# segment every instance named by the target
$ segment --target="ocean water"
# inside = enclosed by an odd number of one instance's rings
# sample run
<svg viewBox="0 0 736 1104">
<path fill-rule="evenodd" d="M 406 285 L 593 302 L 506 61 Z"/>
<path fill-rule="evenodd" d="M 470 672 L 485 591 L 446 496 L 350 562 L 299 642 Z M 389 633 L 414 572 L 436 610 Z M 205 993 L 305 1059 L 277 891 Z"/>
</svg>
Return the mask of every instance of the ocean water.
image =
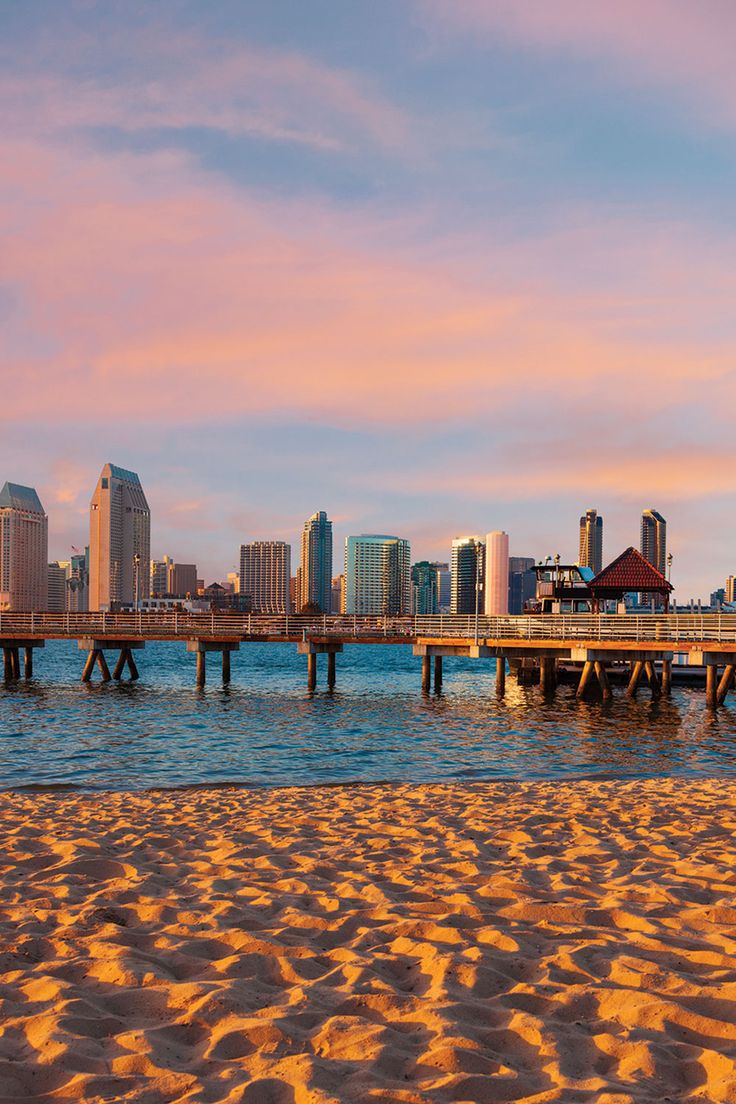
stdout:
<svg viewBox="0 0 736 1104">
<path fill-rule="evenodd" d="M 736 706 L 708 712 L 702 689 L 675 688 L 671 699 L 653 703 L 645 686 L 633 704 L 618 686 L 612 704 L 576 701 L 572 686 L 560 686 L 554 698 L 544 701 L 538 686 L 519 686 L 509 674 L 505 700 L 495 699 L 493 660 L 445 659 L 442 695 L 421 694 L 421 661 L 404 645 L 347 646 L 337 658 L 337 685 L 333 693 L 326 688 L 326 656 L 319 657 L 318 690 L 310 694 L 306 687 L 306 661 L 292 644 L 246 644 L 232 656 L 232 684 L 222 688 L 218 655 L 208 656 L 208 684 L 204 690 L 195 689 L 195 658 L 180 644 L 150 644 L 135 654 L 142 679 L 136 683 L 80 683 L 84 656 L 72 642 L 51 642 L 34 656 L 34 680 L 0 685 L 0 789 L 66 785 L 92 789 L 140 789 L 226 783 L 253 786 L 302 785 L 381 781 L 413 783 L 504 779 L 639 778 L 664 776 L 721 776 L 736 773 Z"/>
</svg>

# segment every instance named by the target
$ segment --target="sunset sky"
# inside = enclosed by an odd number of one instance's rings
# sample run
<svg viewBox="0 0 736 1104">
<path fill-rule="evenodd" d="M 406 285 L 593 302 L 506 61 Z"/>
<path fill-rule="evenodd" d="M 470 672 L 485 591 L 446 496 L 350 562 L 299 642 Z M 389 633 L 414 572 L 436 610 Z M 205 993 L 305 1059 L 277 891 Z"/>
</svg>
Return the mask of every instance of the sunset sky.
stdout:
<svg viewBox="0 0 736 1104">
<path fill-rule="evenodd" d="M 638 540 L 640 510 L 653 506 L 667 517 L 677 598 L 704 597 L 736 569 L 736 222 L 736 79 L 733 60 L 736 8 L 731 0 L 370 0 L 155 0 L 0 0 L 0 478 L 36 486 L 50 518 L 50 553 L 61 558 L 87 541 L 89 498 L 106 460 L 139 471 L 152 511 L 152 553 L 198 563 L 209 581 L 234 568 L 241 541 L 272 537 L 296 543 L 304 517 L 325 508 L 335 522 L 336 562 L 347 532 L 388 532 L 411 538 L 413 558 L 448 558 L 453 535 L 505 528 L 514 555 L 577 557 L 578 515 L 593 505 L 605 518 L 604 561 Z"/>
</svg>

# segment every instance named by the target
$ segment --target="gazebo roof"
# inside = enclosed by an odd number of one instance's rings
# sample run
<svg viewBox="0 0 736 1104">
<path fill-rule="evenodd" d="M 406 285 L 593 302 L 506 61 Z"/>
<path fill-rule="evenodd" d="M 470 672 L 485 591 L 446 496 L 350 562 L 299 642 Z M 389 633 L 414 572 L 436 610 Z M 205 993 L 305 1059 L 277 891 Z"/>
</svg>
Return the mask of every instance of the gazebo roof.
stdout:
<svg viewBox="0 0 736 1104">
<path fill-rule="evenodd" d="M 594 596 L 605 594 L 621 594 L 632 592 L 651 592 L 669 594 L 673 588 L 664 576 L 638 551 L 633 547 L 629 547 L 601 571 L 590 583 L 590 588 Z"/>
</svg>

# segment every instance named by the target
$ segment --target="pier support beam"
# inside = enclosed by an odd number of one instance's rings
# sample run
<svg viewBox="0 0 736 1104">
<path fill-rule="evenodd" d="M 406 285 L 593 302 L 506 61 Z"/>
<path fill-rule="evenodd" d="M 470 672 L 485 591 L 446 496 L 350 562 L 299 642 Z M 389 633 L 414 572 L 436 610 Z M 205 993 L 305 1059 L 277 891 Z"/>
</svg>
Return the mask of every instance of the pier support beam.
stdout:
<svg viewBox="0 0 736 1104">
<path fill-rule="evenodd" d="M 635 697 L 644 669 L 644 662 L 640 660 L 636 660 L 633 664 L 630 678 L 627 689 L 627 695 L 631 698 Z"/>
<path fill-rule="evenodd" d="M 599 661 L 595 661 L 594 666 L 596 675 L 598 680 L 604 701 L 610 701 L 612 698 L 612 692 L 608 675 L 605 665 Z"/>
<path fill-rule="evenodd" d="M 424 655 L 422 658 L 422 665 L 421 688 L 423 693 L 429 693 L 431 686 L 431 660 L 429 655 Z"/>
<path fill-rule="evenodd" d="M 590 661 L 586 661 L 583 666 L 579 683 L 576 693 L 576 696 L 579 700 L 583 698 L 590 681 L 594 672 L 594 662 Z"/>
<path fill-rule="evenodd" d="M 659 699 L 661 696 L 661 690 L 658 676 L 653 661 L 647 661 L 645 664 L 645 670 L 650 687 L 653 699 Z"/>
<path fill-rule="evenodd" d="M 240 645 L 238 640 L 214 640 L 207 637 L 187 640 L 187 651 L 197 653 L 196 687 L 200 689 L 206 685 L 206 654 L 212 652 L 222 654 L 222 676 L 224 686 L 230 681 L 230 653 L 239 650 Z"/>
<path fill-rule="evenodd" d="M 4 677 L 5 681 L 11 681 L 13 677 L 12 656 L 11 648 L 7 647 L 3 647 L 3 655 Z"/>
<path fill-rule="evenodd" d="M 730 664 L 725 667 L 723 675 L 717 687 L 716 700 L 716 704 L 719 706 L 723 704 L 729 692 L 733 686 L 736 673 L 736 666 Z"/>
<path fill-rule="evenodd" d="M 496 676 L 495 685 L 496 697 L 501 700 L 505 695 L 506 679 L 506 660 L 505 656 L 499 656 L 496 660 Z"/>
<path fill-rule="evenodd" d="M 434 656 L 434 692 L 437 694 L 441 693 L 443 677 L 443 656 Z"/>
<path fill-rule="evenodd" d="M 711 708 L 716 708 L 718 704 L 717 697 L 717 683 L 718 669 L 717 665 L 711 663 L 706 666 L 706 705 Z"/>
<path fill-rule="evenodd" d="M 556 660 L 551 657 L 543 657 L 540 658 L 540 686 L 543 694 L 546 695 L 554 692 L 556 683 Z"/>
<path fill-rule="evenodd" d="M 671 697 L 672 679 L 672 661 L 666 659 L 662 661 L 661 687 L 662 695 L 667 697 Z"/>
<path fill-rule="evenodd" d="M 27 680 L 33 678 L 33 649 L 27 646 L 24 650 L 24 676 Z"/>
<path fill-rule="evenodd" d="M 321 654 L 327 654 L 328 658 L 327 684 L 329 689 L 333 689 L 336 681 L 336 654 L 343 651 L 343 643 L 327 639 L 314 638 L 301 640 L 297 645 L 297 654 L 307 655 L 307 681 L 308 691 L 312 692 L 316 689 L 317 681 L 317 656 Z"/>
<path fill-rule="evenodd" d="M 141 649 L 145 647 L 145 641 L 138 640 L 105 639 L 86 638 L 78 640 L 78 647 L 80 651 L 87 651 L 88 655 L 84 667 L 82 675 L 82 682 L 90 682 L 96 665 L 99 669 L 102 681 L 106 682 L 112 679 L 118 681 L 122 676 L 126 663 L 133 681 L 139 677 L 137 668 L 132 653 L 132 649 Z M 106 650 L 117 651 L 119 655 L 111 674 L 104 654 Z"/>
<path fill-rule="evenodd" d="M 33 649 L 45 647 L 45 641 L 33 638 L 22 639 L 18 638 L 0 638 L 0 647 L 3 653 L 3 674 L 6 681 L 20 679 L 21 673 L 20 653 L 22 649 L 24 653 L 23 673 L 26 680 L 33 677 Z"/>
</svg>

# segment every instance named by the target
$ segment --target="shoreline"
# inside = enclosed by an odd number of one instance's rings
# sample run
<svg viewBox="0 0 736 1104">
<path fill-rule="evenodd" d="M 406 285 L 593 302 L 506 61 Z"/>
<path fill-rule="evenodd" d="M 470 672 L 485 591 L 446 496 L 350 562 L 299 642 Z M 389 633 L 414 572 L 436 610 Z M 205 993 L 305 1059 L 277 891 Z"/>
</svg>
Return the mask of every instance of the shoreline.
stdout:
<svg viewBox="0 0 736 1104">
<path fill-rule="evenodd" d="M 691 1099 L 706 1104 L 736 1097 L 736 779 L 659 779 L 393 784 L 0 793 L 2 867 L 0 877 L 0 995 L 4 1032 L 0 1037 L 0 1104 L 53 1101 L 225 1102 L 232 1104 L 330 1104 L 347 1101 L 401 1104 L 507 1101 L 619 1104 Z"/>
</svg>

